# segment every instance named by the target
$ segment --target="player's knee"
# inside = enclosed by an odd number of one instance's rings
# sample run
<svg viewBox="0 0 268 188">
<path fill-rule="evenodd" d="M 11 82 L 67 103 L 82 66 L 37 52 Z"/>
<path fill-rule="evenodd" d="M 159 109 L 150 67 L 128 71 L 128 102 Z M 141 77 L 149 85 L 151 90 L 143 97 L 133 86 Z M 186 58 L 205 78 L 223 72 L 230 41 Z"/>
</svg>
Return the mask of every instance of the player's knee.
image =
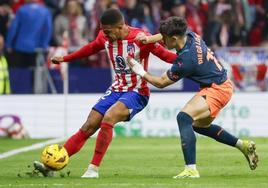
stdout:
<svg viewBox="0 0 268 188">
<path fill-rule="evenodd" d="M 103 121 L 111 124 L 114 124 L 116 120 L 116 114 L 108 113 L 106 113 L 103 118 Z"/>
<path fill-rule="evenodd" d="M 188 144 L 191 143 L 195 143 L 196 141 L 196 139 L 193 131 L 191 129 L 193 128 L 191 128 L 193 121 L 192 117 L 188 114 L 184 112 L 180 112 L 177 116 L 177 120 L 180 133 L 181 141 L 182 141 L 182 145 L 185 145 L 185 147 L 188 147 Z"/>
<path fill-rule="evenodd" d="M 118 123 L 118 122 L 126 120 L 128 116 L 128 113 L 125 113 L 119 110 L 110 110 L 106 112 L 103 118 L 103 121 L 113 125 L 114 124 Z"/>
<path fill-rule="evenodd" d="M 179 126 L 183 125 L 190 120 L 191 122 L 192 120 L 191 116 L 184 112 L 179 112 L 177 116 L 177 121 Z"/>
</svg>

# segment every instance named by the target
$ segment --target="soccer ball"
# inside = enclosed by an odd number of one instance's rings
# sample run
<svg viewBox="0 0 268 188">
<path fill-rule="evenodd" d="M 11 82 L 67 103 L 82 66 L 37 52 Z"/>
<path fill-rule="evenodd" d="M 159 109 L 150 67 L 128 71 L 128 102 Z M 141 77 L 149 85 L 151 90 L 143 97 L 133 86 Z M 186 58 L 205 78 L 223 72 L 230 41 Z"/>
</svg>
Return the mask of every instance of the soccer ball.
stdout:
<svg viewBox="0 0 268 188">
<path fill-rule="evenodd" d="M 68 154 L 66 150 L 63 146 L 57 144 L 53 144 L 45 147 L 41 155 L 41 159 L 44 165 L 52 170 L 60 170 L 64 168 L 68 163 L 69 162 L 69 158 Z"/>
</svg>

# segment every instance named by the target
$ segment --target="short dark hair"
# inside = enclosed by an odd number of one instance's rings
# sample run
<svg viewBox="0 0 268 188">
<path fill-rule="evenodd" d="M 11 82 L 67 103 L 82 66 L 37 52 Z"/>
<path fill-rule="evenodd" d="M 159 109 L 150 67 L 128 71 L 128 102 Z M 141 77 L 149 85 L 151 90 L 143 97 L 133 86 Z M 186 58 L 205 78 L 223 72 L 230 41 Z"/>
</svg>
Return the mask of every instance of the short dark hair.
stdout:
<svg viewBox="0 0 268 188">
<path fill-rule="evenodd" d="M 180 17 L 177 17 L 173 16 L 175 17 L 170 17 L 160 23 L 160 29 L 159 29 L 161 34 L 163 35 L 167 35 L 167 36 L 171 37 L 175 35 L 180 36 L 184 36 L 186 34 L 187 28 L 187 23 L 185 19 Z"/>
<path fill-rule="evenodd" d="M 117 9 L 110 8 L 106 10 L 105 10 L 102 15 L 100 19 L 102 25 L 114 25 L 119 23 L 125 20 L 124 19 L 124 18 L 121 12 Z"/>
</svg>

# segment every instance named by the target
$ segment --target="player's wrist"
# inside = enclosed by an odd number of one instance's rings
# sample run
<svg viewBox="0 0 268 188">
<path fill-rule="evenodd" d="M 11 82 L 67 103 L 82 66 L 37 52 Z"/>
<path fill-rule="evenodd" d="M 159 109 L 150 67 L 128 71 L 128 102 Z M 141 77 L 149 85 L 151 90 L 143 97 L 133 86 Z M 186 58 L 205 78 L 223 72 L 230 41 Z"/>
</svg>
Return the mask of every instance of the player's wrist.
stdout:
<svg viewBox="0 0 268 188">
<path fill-rule="evenodd" d="M 142 77 L 146 76 L 144 75 L 148 73 L 146 71 L 142 69 L 139 74 L 141 77 Z"/>
<path fill-rule="evenodd" d="M 145 77 L 143 76 L 147 73 L 144 69 L 142 65 L 138 63 L 135 59 L 131 58 L 130 61 L 130 63 L 134 66 L 132 68 L 134 72 L 142 77 Z"/>
</svg>

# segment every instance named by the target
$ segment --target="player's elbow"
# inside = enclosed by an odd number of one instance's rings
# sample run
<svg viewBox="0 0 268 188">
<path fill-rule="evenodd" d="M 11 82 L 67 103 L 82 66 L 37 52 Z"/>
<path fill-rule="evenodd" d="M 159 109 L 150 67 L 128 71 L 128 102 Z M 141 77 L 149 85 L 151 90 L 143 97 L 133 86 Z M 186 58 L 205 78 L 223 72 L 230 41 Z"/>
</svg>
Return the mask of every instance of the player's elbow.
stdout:
<svg viewBox="0 0 268 188">
<path fill-rule="evenodd" d="M 155 84 L 155 88 L 156 87 L 160 89 L 162 89 L 166 87 L 167 85 L 166 84 L 162 82 L 159 82 Z"/>
<path fill-rule="evenodd" d="M 168 87 L 168 83 L 167 80 L 163 77 L 157 77 L 151 76 L 146 74 L 145 77 L 147 81 L 156 87 L 161 89 L 166 87 L 167 85 Z"/>
</svg>

